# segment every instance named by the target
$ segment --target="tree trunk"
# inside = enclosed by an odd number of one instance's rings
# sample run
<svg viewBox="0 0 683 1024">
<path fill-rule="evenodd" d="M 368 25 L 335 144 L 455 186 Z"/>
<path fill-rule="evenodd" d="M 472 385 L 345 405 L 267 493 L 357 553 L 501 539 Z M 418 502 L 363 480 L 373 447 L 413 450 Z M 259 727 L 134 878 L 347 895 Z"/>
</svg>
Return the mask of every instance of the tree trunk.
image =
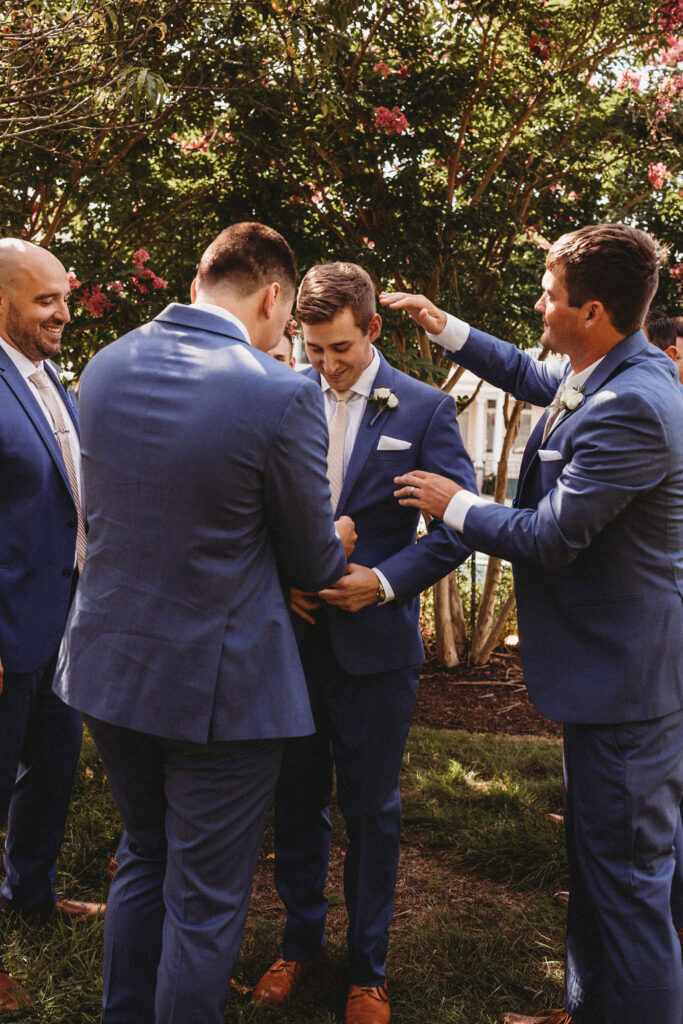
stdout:
<svg viewBox="0 0 683 1024">
<path fill-rule="evenodd" d="M 449 607 L 451 620 L 454 629 L 456 644 L 460 646 L 464 645 L 467 640 L 467 623 L 458 584 L 457 572 L 453 572 L 448 576 L 449 592 Z"/>
<path fill-rule="evenodd" d="M 456 634 L 451 615 L 449 577 L 447 576 L 437 582 L 433 587 L 435 632 L 436 638 L 436 655 L 439 662 L 449 669 L 458 665 L 459 661 L 456 643 Z"/>
<path fill-rule="evenodd" d="M 470 650 L 470 663 L 474 665 L 483 665 L 489 660 L 508 615 L 514 605 L 514 594 L 506 601 L 506 605 L 512 601 L 501 624 L 499 616 L 494 622 L 494 611 L 500 576 L 501 558 L 489 557 L 485 581 L 480 600 L 478 613 Z M 519 431 L 521 411 L 527 406 L 522 402 L 515 399 L 512 411 L 507 419 L 506 430 L 501 453 L 497 468 L 494 501 L 502 505 L 505 500 L 508 476 L 508 460 Z M 508 396 L 506 396 L 505 405 L 507 410 Z"/>
</svg>

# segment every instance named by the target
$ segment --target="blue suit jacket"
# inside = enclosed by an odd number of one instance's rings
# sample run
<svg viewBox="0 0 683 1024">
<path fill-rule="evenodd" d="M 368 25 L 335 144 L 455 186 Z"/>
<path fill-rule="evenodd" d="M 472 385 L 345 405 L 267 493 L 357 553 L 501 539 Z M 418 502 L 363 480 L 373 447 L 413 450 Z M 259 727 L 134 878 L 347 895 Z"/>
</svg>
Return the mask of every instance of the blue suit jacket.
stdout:
<svg viewBox="0 0 683 1024">
<path fill-rule="evenodd" d="M 352 516 L 359 539 L 350 561 L 380 569 L 393 588 L 396 600 L 381 606 L 374 605 L 352 614 L 330 607 L 325 610 L 335 657 L 346 672 L 355 675 L 388 672 L 420 663 L 424 656 L 419 627 L 419 594 L 444 576 L 471 553 L 460 537 L 438 520 L 431 521 L 428 534 L 416 541 L 419 513 L 414 509 L 401 506 L 393 496 L 395 476 L 417 468 L 451 476 L 468 489 L 477 490 L 472 463 L 463 446 L 456 420 L 456 405 L 451 397 L 391 367 L 380 353 L 380 365 L 372 387 L 389 387 L 399 399 L 398 408 L 382 411 L 371 426 L 378 407 L 367 402 L 345 477 L 336 514 Z M 405 450 L 377 450 L 382 434 L 410 443 Z M 304 371 L 319 385 L 320 375 L 311 369 Z"/>
<path fill-rule="evenodd" d="M 346 559 L 334 530 L 326 474 L 326 427 L 320 390 L 244 341 L 236 327 L 222 317 L 189 306 L 171 305 L 155 319 L 99 352 L 84 371 L 79 397 L 83 462 L 89 517 L 88 555 L 61 649 L 55 688 L 67 703 L 103 721 L 161 736 L 201 742 L 299 735 L 314 731 L 308 697 L 281 582 L 311 591 L 330 584 L 343 575 Z"/>
<path fill-rule="evenodd" d="M 565 722 L 608 723 L 653 719 L 683 707 L 683 455 L 683 398 L 673 363 L 638 331 L 615 346 L 588 378 L 582 403 L 554 426 L 545 442 L 541 442 L 544 416 L 530 438 L 524 454 L 514 509 L 496 505 L 472 508 L 465 518 L 464 539 L 476 549 L 509 559 L 513 563 L 526 684 L 534 702 L 545 715 Z M 457 362 L 522 400 L 547 406 L 570 368 L 567 360 L 539 364 L 509 344 L 472 329 L 465 345 L 456 355 Z"/>
<path fill-rule="evenodd" d="M 55 436 L 31 389 L 4 350 L 0 347 L 0 471 L 2 478 L 0 489 L 0 658 L 6 671 L 21 673 L 31 672 L 47 664 L 58 648 L 66 620 L 74 565 L 77 525 L 76 510 L 63 461 Z M 52 367 L 47 362 L 44 367 L 57 383 L 65 403 L 76 425 L 76 414 Z"/>
</svg>

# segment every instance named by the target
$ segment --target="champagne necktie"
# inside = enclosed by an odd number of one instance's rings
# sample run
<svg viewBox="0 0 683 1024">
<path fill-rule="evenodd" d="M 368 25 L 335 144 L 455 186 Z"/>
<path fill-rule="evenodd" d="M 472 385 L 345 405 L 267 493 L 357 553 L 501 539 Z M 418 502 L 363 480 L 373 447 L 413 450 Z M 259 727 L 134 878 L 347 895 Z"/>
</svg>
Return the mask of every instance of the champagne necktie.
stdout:
<svg viewBox="0 0 683 1024">
<path fill-rule="evenodd" d="M 77 518 L 76 557 L 79 574 L 82 570 L 86 552 L 86 533 L 79 486 L 69 439 L 69 433 L 63 416 L 61 403 L 46 372 L 41 369 L 30 375 L 29 379 L 39 391 L 40 396 L 52 419 L 54 432 L 61 452 L 69 484 L 76 508 Z"/>
<path fill-rule="evenodd" d="M 329 428 L 329 440 L 327 464 L 327 473 L 330 486 L 332 509 L 336 510 L 341 493 L 344 477 L 344 466 L 345 438 L 347 418 L 347 404 L 355 392 L 350 390 L 339 392 L 331 390 L 336 402 L 336 407 Z"/>
</svg>

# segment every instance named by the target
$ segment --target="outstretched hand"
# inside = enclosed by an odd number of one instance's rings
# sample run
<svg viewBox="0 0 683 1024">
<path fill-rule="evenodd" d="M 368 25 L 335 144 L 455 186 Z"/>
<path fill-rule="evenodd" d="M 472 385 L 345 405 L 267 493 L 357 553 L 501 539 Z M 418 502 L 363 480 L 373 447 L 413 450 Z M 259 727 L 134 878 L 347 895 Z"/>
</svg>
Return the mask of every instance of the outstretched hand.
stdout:
<svg viewBox="0 0 683 1024">
<path fill-rule="evenodd" d="M 423 295 L 418 295 L 402 292 L 382 292 L 379 297 L 380 303 L 392 309 L 405 309 L 416 323 L 433 336 L 441 333 L 447 324 L 447 315 L 432 302 Z"/>
<path fill-rule="evenodd" d="M 417 508 L 441 519 L 452 497 L 463 488 L 452 480 L 446 477 L 420 470 L 416 470 L 393 479 L 400 488 L 394 491 L 394 496 L 398 498 L 400 504 L 409 507 Z"/>
</svg>

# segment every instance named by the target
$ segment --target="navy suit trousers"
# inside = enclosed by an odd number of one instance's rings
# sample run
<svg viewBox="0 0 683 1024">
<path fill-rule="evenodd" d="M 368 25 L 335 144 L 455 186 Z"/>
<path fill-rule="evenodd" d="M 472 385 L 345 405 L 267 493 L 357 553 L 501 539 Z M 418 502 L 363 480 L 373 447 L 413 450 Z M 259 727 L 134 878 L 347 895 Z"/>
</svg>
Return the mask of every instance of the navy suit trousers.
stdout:
<svg viewBox="0 0 683 1024">
<path fill-rule="evenodd" d="M 2 887 L 2 895 L 17 911 L 28 914 L 48 912 L 57 898 L 53 887 L 56 875 L 56 860 L 64 833 L 74 775 L 80 751 L 82 732 L 80 713 L 64 704 L 52 691 L 56 654 L 48 664 L 30 673 L 5 672 L 3 691 L 0 695 L 0 822 L 7 822 L 4 862 L 6 875 Z"/>
<path fill-rule="evenodd" d="M 212 741 L 207 744 L 164 739 L 109 724 L 84 716 L 103 761 L 125 831 L 118 849 L 120 863 L 111 887 L 105 919 L 103 1024 L 222 1024 L 232 973 L 237 961 L 251 889 L 253 874 L 281 759 L 281 740 Z"/>
<path fill-rule="evenodd" d="M 680 805 L 683 788 L 683 710 L 654 720 L 613 725 L 564 725 L 565 787 L 565 825 L 570 874 L 570 898 L 567 927 L 565 1007 L 578 1024 L 681 1024 L 683 1017 L 683 970 L 680 945 L 672 922 L 671 893 L 674 868 L 674 840 L 680 824 Z"/>
<path fill-rule="evenodd" d="M 314 957 L 325 944 L 324 930 L 327 902 L 324 893 L 329 860 L 331 831 L 328 807 L 336 768 L 338 802 L 346 823 L 348 843 L 344 864 L 344 892 L 349 921 L 348 944 L 351 983 L 361 985 L 379 985 L 385 980 L 389 925 L 391 921 L 399 855 L 401 820 L 399 773 L 416 697 L 419 666 L 383 674 L 351 676 L 336 661 L 323 618 L 321 622 L 307 630 L 300 649 L 317 731 L 313 736 L 287 740 L 275 797 L 275 882 L 287 913 L 282 952 L 284 959 L 299 960 Z"/>
</svg>

